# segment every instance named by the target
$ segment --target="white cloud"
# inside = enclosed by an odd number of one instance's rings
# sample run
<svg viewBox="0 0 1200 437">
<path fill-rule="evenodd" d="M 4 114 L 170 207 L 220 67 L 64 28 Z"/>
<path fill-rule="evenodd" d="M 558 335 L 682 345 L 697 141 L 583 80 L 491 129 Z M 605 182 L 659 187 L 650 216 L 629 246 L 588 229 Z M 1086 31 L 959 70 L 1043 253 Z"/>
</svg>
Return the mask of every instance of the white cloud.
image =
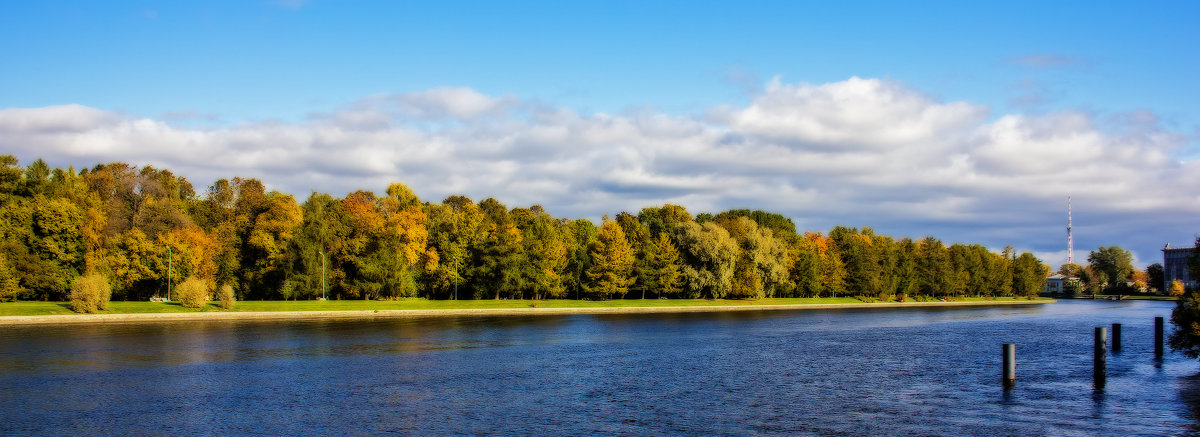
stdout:
<svg viewBox="0 0 1200 437">
<path fill-rule="evenodd" d="M 940 141 L 939 135 L 944 135 L 980 121 L 987 115 L 987 108 L 962 102 L 938 103 L 919 93 L 895 83 L 877 79 L 862 79 L 854 77 L 846 81 L 820 85 L 784 85 L 777 76 L 768 84 L 765 91 L 748 106 L 728 114 L 728 124 L 740 132 L 776 140 L 792 142 L 804 147 L 825 148 L 833 147 L 882 148 Z"/>
<path fill-rule="evenodd" d="M 405 182 L 424 198 L 435 202 L 451 194 L 496 198 L 510 206 L 541 204 L 558 216 L 592 218 L 667 203 L 683 204 L 695 213 L 739 207 L 771 210 L 793 217 L 802 230 L 827 230 L 831 225 L 871 226 L 884 233 L 919 238 L 932 233 L 948 242 L 980 242 L 999 249 L 1006 244 L 1055 256 L 1063 245 L 1063 204 L 1068 193 L 1076 197 L 1076 223 L 1105 223 L 1077 235 L 1077 248 L 1117 244 L 1137 250 L 1139 259 L 1153 259 L 1162 242 L 1188 240 L 1200 210 L 1200 163 L 1172 158 L 1186 137 L 1162 128 L 1152 114 L 1138 113 L 1102 120 L 1081 111 L 1036 116 L 1013 114 L 987 121 L 987 108 L 966 102 L 943 103 L 900 84 L 884 80 L 852 78 L 846 81 L 819 85 L 782 83 L 775 78 L 745 107 L 715 109 L 706 120 L 644 111 L 622 114 L 581 114 L 566 108 L 551 108 L 510 97 L 491 97 L 468 88 L 441 88 L 422 92 L 372 96 L 298 123 L 260 123 L 208 128 L 185 127 L 76 105 L 0 110 L 0 149 L 27 162 L 41 156 L 53 165 L 87 165 L 112 161 L 168 167 L 201 188 L 222 177 L 254 177 L 302 199 L 312 190 L 341 195 L 359 189 L 382 191 L 389 182 Z"/>
<path fill-rule="evenodd" d="M 482 94 L 472 89 L 463 87 L 443 87 L 420 92 L 371 96 L 360 100 L 350 105 L 351 111 L 338 111 L 337 116 L 345 116 L 352 114 L 357 117 L 363 117 L 369 114 L 388 114 L 406 118 L 428 120 L 438 120 L 449 118 L 466 121 L 489 115 L 500 115 L 515 103 L 515 99 L 511 97 L 494 98 Z"/>
</svg>

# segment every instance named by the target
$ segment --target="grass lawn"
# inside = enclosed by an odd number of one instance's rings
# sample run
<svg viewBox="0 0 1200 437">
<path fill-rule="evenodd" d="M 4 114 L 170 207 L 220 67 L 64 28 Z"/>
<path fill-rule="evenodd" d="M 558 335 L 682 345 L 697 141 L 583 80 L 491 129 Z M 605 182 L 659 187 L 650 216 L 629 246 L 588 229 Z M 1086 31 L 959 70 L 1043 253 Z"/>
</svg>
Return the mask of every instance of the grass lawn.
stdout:
<svg viewBox="0 0 1200 437">
<path fill-rule="evenodd" d="M 861 304 L 861 300 L 851 297 L 832 298 L 778 298 L 743 300 L 675 299 L 624 299 L 596 301 L 562 299 L 540 300 L 429 300 L 421 298 L 412 298 L 393 300 L 268 301 L 238 301 L 231 311 L 237 312 L 404 310 L 519 308 L 579 308 L 711 306 L 836 304 Z M 166 303 L 113 301 L 104 313 L 119 314 L 221 311 L 216 302 L 210 302 L 205 307 L 196 310 L 185 308 L 174 302 Z M 65 302 L 0 302 L 0 316 L 25 316 L 74 314 Z M 965 298 L 964 301 L 989 301 L 984 298 Z M 1011 298 L 990 299 L 1001 301 L 1024 300 Z"/>
</svg>

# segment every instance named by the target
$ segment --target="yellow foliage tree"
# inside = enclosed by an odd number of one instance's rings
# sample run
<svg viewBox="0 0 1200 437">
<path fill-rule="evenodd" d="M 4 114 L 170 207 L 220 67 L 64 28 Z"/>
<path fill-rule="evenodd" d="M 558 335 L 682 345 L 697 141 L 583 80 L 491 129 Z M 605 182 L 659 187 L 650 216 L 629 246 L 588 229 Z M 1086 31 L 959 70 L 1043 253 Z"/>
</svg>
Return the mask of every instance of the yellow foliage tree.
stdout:
<svg viewBox="0 0 1200 437">
<path fill-rule="evenodd" d="M 93 273 L 79 277 L 73 284 L 68 294 L 69 306 L 73 311 L 83 313 L 93 313 L 107 309 L 111 294 L 111 290 L 107 277 L 98 273 Z"/>
<path fill-rule="evenodd" d="M 188 278 L 175 289 L 175 297 L 183 307 L 195 309 L 201 308 L 208 300 L 209 288 L 208 282 L 193 276 Z"/>
<path fill-rule="evenodd" d="M 634 261 L 634 252 L 626 239 L 623 231 L 617 222 L 610 220 L 604 222 L 598 231 L 598 239 L 592 250 L 593 266 L 586 274 L 593 281 L 589 291 L 598 297 L 606 299 L 615 296 L 625 295 L 634 278 L 631 274 Z"/>
<path fill-rule="evenodd" d="M 1170 285 L 1169 294 L 1171 296 L 1183 296 L 1185 292 L 1185 287 L 1183 283 L 1179 280 L 1173 280 Z"/>
</svg>

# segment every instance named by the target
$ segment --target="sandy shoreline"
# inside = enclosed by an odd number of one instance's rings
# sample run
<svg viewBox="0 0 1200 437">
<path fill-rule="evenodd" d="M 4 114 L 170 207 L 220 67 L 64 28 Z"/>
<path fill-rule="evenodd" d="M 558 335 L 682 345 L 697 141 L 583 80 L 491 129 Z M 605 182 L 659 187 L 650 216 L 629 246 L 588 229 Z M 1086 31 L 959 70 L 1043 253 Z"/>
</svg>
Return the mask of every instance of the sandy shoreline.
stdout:
<svg viewBox="0 0 1200 437">
<path fill-rule="evenodd" d="M 791 311 L 806 310 L 941 307 L 1023 305 L 1055 303 L 1056 300 L 1028 300 L 1022 301 L 925 302 L 770 305 L 626 307 L 522 308 L 403 310 L 299 311 L 162 313 L 43 315 L 39 316 L 0 316 L 0 325 L 45 325 L 107 323 L 155 322 L 210 320 L 293 320 L 328 319 L 410 318 L 431 317 L 557 315 L 578 314 L 615 314 L 672 313 L 751 311 Z"/>
</svg>

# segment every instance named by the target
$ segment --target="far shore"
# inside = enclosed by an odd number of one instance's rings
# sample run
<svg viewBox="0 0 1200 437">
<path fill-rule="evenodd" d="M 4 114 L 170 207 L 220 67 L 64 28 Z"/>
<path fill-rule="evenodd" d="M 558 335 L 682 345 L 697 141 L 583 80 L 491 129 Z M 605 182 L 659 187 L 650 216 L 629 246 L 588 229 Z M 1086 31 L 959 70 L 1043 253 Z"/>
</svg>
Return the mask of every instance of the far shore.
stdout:
<svg viewBox="0 0 1200 437">
<path fill-rule="evenodd" d="M 217 311 L 195 312 L 30 315 L 0 316 L 0 325 L 59 325 L 72 324 L 233 320 L 241 321 L 276 320 L 406 318 L 481 316 L 518 316 L 541 315 L 677 313 L 723 312 L 742 311 L 784 311 L 838 309 L 860 309 L 983 306 L 1032 305 L 1054 303 L 1054 299 L 1038 299 L 1034 300 L 999 300 L 928 302 L 873 302 L 792 304 L 754 304 L 687 306 L 641 306 L 575 307 L 479 308 L 375 310 L 270 311 Z"/>
</svg>

